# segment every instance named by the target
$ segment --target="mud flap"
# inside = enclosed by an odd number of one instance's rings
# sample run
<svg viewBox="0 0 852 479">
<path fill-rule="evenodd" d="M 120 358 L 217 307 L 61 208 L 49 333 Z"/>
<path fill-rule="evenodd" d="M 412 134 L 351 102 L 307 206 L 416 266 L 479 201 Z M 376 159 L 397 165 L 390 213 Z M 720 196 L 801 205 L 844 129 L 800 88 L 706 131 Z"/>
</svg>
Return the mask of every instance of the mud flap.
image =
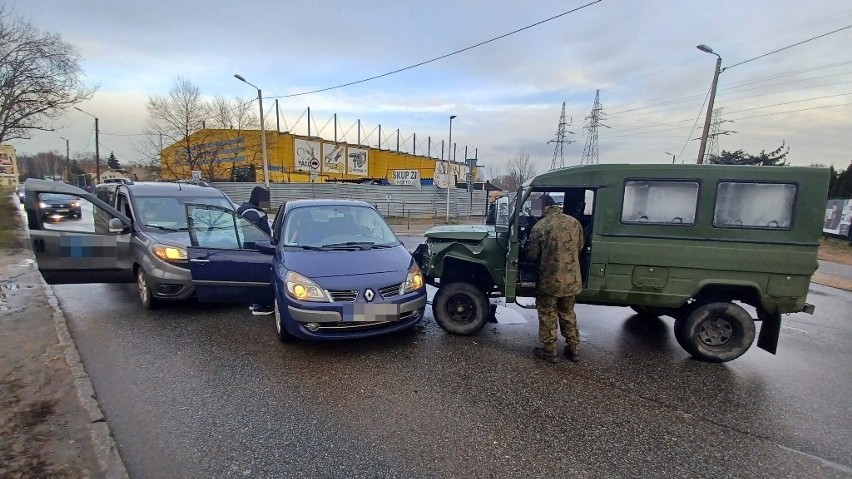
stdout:
<svg viewBox="0 0 852 479">
<path fill-rule="evenodd" d="M 766 351 L 772 354 L 776 354 L 778 342 L 780 334 L 781 324 L 781 317 L 780 313 L 771 314 L 769 313 L 758 313 L 762 323 L 757 342 L 757 347 Z"/>
</svg>

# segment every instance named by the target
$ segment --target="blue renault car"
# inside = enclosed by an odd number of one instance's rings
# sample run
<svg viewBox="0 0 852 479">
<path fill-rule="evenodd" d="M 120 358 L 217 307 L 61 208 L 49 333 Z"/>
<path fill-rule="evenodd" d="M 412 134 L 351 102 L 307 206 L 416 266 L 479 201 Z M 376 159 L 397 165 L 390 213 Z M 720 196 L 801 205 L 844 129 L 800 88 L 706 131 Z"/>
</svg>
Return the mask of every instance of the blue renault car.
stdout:
<svg viewBox="0 0 852 479">
<path fill-rule="evenodd" d="M 373 206 L 362 201 L 342 200 L 295 200 L 281 206 L 272 227 L 272 238 L 231 210 L 211 205 L 187 204 L 186 209 L 191 246 L 186 249 L 196 294 L 200 301 L 274 304 L 276 328 L 280 339 L 286 341 L 296 338 L 321 340 L 358 338 L 390 333 L 413 327 L 422 319 L 427 300 L 423 277 L 413 258 Z"/>
</svg>

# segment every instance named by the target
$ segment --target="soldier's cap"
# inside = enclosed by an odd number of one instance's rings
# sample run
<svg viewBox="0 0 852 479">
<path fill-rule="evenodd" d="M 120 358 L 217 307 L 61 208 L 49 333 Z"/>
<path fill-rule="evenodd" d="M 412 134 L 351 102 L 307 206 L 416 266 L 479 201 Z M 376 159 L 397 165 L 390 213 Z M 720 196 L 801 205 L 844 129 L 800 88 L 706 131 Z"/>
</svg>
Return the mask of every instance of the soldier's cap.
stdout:
<svg viewBox="0 0 852 479">
<path fill-rule="evenodd" d="M 543 206 L 545 207 L 552 206 L 556 204 L 555 200 L 550 196 L 548 195 L 544 195 L 542 196 L 543 202 Z"/>
</svg>

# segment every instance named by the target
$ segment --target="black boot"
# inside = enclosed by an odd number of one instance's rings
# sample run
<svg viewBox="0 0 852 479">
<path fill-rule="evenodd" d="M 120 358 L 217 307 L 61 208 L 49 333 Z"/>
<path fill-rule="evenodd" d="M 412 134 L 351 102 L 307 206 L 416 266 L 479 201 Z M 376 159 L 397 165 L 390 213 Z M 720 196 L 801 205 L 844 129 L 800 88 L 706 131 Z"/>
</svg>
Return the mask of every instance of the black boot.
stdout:
<svg viewBox="0 0 852 479">
<path fill-rule="evenodd" d="M 573 347 L 569 345 L 565 346 L 564 354 L 567 359 L 573 362 L 578 362 L 580 359 L 577 350 L 576 346 Z"/>
<path fill-rule="evenodd" d="M 534 347 L 534 353 L 535 357 L 547 361 L 551 363 L 557 363 L 558 361 L 557 355 L 555 352 L 549 351 L 541 347 Z"/>
</svg>

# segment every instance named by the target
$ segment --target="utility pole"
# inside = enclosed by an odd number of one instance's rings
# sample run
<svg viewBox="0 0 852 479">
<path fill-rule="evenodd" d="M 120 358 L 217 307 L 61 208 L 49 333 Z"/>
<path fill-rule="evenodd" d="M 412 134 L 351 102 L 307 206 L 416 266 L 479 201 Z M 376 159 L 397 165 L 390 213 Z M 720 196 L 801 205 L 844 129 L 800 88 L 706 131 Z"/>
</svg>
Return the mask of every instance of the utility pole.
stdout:
<svg viewBox="0 0 852 479">
<path fill-rule="evenodd" d="M 708 138 L 710 128 L 713 109 L 717 86 L 719 76 L 722 70 L 721 65 L 722 60 L 720 55 L 716 53 L 709 47 L 703 44 L 697 46 L 698 49 L 704 52 L 717 56 L 713 80 L 709 97 L 705 121 L 697 160 L 697 164 L 703 164 Z"/>
<path fill-rule="evenodd" d="M 565 105 L 567 105 L 563 101 L 561 113 L 557 130 L 556 137 L 548 142 L 548 144 L 552 143 L 556 144 L 554 151 L 551 167 L 552 170 L 565 167 L 564 154 L 564 145 L 572 143 L 575 141 L 566 138 L 566 133 L 574 134 L 570 131 L 566 131 L 566 126 L 570 124 L 570 120 L 566 122 Z"/>
<path fill-rule="evenodd" d="M 66 141 L 66 175 L 67 181 L 70 185 L 71 181 L 70 160 L 70 151 L 69 140 L 63 137 L 59 137 L 62 139 Z"/>
</svg>

